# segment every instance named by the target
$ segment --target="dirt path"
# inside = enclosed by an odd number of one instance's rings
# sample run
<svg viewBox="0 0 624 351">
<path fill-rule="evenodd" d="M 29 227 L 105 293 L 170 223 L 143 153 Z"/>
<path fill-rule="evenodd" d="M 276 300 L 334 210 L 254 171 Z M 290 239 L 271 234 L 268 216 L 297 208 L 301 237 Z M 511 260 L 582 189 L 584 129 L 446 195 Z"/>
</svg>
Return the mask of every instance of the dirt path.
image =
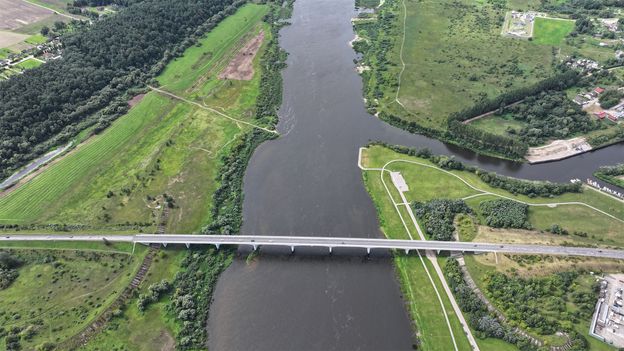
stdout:
<svg viewBox="0 0 624 351">
<path fill-rule="evenodd" d="M 260 30 L 260 33 L 251 39 L 241 48 L 233 59 L 229 63 L 218 77 L 220 79 L 247 80 L 251 80 L 254 74 L 253 61 L 264 40 L 264 32 Z"/>
</svg>

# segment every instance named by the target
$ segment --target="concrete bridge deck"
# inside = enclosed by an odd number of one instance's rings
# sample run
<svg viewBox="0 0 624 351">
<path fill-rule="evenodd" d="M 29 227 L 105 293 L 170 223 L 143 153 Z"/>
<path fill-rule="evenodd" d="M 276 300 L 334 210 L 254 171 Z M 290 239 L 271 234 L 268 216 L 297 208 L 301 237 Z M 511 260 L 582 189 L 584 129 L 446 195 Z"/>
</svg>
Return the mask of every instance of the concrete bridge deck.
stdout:
<svg viewBox="0 0 624 351">
<path fill-rule="evenodd" d="M 402 250 L 408 253 L 413 250 L 457 251 L 470 252 L 487 252 L 521 254 L 563 255 L 624 259 L 624 250 L 607 249 L 586 247 L 492 243 L 478 242 L 454 242 L 365 238 L 331 237 L 280 236 L 224 235 L 146 234 L 136 235 L 5 235 L 0 237 L 0 242 L 5 241 L 66 241 L 87 242 L 102 241 L 147 244 L 158 243 L 163 244 L 204 245 L 213 245 L 218 248 L 222 245 L 251 246 L 254 250 L 261 246 L 278 246 L 290 248 L 294 252 L 296 247 L 316 247 L 327 248 L 330 254 L 334 248 L 358 248 L 365 249 L 369 254 L 373 249 L 396 250 Z"/>
</svg>

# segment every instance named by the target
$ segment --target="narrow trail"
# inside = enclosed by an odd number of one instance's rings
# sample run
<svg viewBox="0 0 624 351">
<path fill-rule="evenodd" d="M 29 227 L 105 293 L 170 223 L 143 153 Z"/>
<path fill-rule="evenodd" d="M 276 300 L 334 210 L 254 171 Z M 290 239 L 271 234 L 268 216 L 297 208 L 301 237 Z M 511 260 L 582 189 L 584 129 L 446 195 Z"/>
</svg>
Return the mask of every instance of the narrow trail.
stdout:
<svg viewBox="0 0 624 351">
<path fill-rule="evenodd" d="M 405 70 L 406 66 L 403 56 L 404 47 L 406 36 L 406 25 L 407 9 L 405 4 L 405 0 L 402 0 L 403 12 L 403 31 L 402 40 L 400 48 L 400 55 L 399 55 L 402 67 L 400 72 L 398 76 L 398 84 L 396 93 L 395 100 L 403 109 L 407 110 L 404 106 L 399 99 L 399 95 L 400 93 L 402 76 Z"/>
<path fill-rule="evenodd" d="M 194 101 L 192 101 L 169 92 L 152 86 L 148 86 L 151 90 L 173 98 L 196 106 L 200 108 L 217 114 L 227 119 L 234 121 L 234 122 L 244 124 L 263 131 L 274 134 L 279 135 L 279 132 L 255 124 L 242 120 L 232 117 L 221 112 L 216 109 L 209 107 Z"/>
</svg>

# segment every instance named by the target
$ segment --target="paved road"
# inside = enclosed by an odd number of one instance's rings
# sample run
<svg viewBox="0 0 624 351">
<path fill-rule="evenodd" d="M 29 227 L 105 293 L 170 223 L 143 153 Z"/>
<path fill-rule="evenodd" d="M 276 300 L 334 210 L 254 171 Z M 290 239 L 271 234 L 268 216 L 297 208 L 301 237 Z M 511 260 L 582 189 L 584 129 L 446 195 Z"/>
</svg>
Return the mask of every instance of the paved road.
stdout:
<svg viewBox="0 0 624 351">
<path fill-rule="evenodd" d="M 140 235 L 7 235 L 0 237 L 0 241 L 78 241 L 90 242 L 97 241 L 122 242 L 148 244 L 152 243 L 173 244 L 226 245 L 248 245 L 256 248 L 260 246 L 284 246 L 293 249 L 297 247 L 350 248 L 375 249 L 392 249 L 408 251 L 415 250 L 430 250 L 507 253 L 522 254 L 537 254 L 583 256 L 624 259 L 624 250 L 605 249 L 585 247 L 493 243 L 475 242 L 453 242 L 409 240 L 327 237 L 278 236 L 228 235 L 142 234 Z"/>
</svg>

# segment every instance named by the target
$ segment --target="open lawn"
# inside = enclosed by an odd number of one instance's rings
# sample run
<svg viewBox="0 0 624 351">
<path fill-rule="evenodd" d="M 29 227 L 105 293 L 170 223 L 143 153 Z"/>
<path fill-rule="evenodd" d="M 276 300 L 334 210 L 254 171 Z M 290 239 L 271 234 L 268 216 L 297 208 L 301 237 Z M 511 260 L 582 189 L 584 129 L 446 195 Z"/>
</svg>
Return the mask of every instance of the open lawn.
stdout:
<svg viewBox="0 0 624 351">
<path fill-rule="evenodd" d="M 483 97 L 494 97 L 501 93 L 529 85 L 548 77 L 551 73 L 552 50 L 548 47 L 535 45 L 525 40 L 518 40 L 501 36 L 501 28 L 507 8 L 494 6 L 489 2 L 478 3 L 473 0 L 411 1 L 387 0 L 382 8 L 382 13 L 392 16 L 389 23 L 380 20 L 376 23 L 357 26 L 358 35 L 373 41 L 374 47 L 366 53 L 365 64 L 373 68 L 364 74 L 366 96 L 370 105 L 382 111 L 392 113 L 404 119 L 438 129 L 445 129 L 447 116 L 470 106 Z M 506 4 L 514 9 L 526 6 L 527 1 L 517 1 L 522 4 Z M 406 68 L 402 71 L 401 48 L 404 33 L 405 37 L 402 58 Z M 395 101 L 400 76 L 399 104 Z M 388 63 L 380 63 L 379 56 L 386 56 Z M 405 13 L 405 29 L 403 30 Z"/>
<path fill-rule="evenodd" d="M 115 121 L 105 132 L 91 138 L 63 157 L 34 179 L 0 198 L 0 224 L 45 224 L 50 223 L 79 224 L 87 228 L 100 229 L 123 226 L 153 230 L 161 218 L 165 193 L 175 200 L 175 206 L 170 211 L 167 231 L 185 233 L 199 230 L 210 218 L 211 197 L 218 184 L 215 180 L 220 163 L 220 155 L 228 151 L 228 147 L 249 127 L 237 124 L 217 114 L 155 92 L 150 92 L 124 116 Z M 189 96 L 216 108 L 223 107 L 224 112 L 243 120 L 251 120 L 259 83 L 259 73 L 251 81 L 238 81 L 232 84 L 218 79 L 209 73 L 213 64 L 236 52 L 235 39 L 227 47 L 220 42 L 229 35 L 247 30 L 256 31 L 261 25 L 262 14 L 266 12 L 267 6 L 249 4 L 241 8 L 237 13 L 224 21 L 200 41 L 200 45 L 189 48 L 184 56 L 171 63 L 160 78 L 164 89 L 176 88 L 172 91 Z M 214 61 L 204 61 L 210 55 Z M 189 79 L 188 72 L 193 73 L 193 79 Z M 253 61 L 258 64 L 259 56 Z"/>
<path fill-rule="evenodd" d="M 0 291 L 0 325 L 8 330 L 14 327 L 20 328 L 22 337 L 20 343 L 25 350 L 34 350 L 36 346 L 48 342 L 55 344 L 62 341 L 76 333 L 110 304 L 121 290 L 128 284 L 132 274 L 141 262 L 141 256 L 131 256 L 127 254 L 94 252 L 50 250 L 8 250 L 11 255 L 19 257 L 26 263 L 18 269 L 19 277 L 7 288 Z M 1 350 L 5 348 L 5 341 L 0 336 Z"/>
<path fill-rule="evenodd" d="M 547 18 L 537 17 L 534 22 L 533 41 L 535 43 L 544 45 L 557 46 L 561 44 L 566 36 L 574 29 L 575 23 L 573 20 L 568 20 Z"/>
</svg>

